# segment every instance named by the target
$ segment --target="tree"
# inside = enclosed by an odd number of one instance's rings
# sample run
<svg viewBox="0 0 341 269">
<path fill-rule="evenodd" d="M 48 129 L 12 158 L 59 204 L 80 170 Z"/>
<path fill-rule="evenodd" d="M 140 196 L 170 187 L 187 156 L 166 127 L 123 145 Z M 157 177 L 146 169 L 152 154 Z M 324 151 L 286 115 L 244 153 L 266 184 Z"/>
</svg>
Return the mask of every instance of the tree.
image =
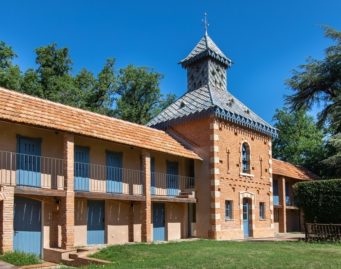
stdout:
<svg viewBox="0 0 341 269">
<path fill-rule="evenodd" d="M 67 48 L 58 48 L 56 43 L 35 49 L 37 69 L 31 68 L 22 73 L 19 66 L 13 64 L 13 60 L 16 56 L 15 52 L 3 42 L 0 41 L 0 86 L 57 102 L 111 116 L 116 116 L 122 119 L 142 124 L 146 123 L 154 116 L 175 100 L 175 95 L 170 94 L 165 96 L 161 95 L 159 85 L 161 74 L 144 67 L 135 67 L 131 65 L 118 71 L 119 78 L 117 78 L 114 70 L 115 60 L 110 57 L 105 63 L 101 71 L 96 76 L 91 72 L 84 68 L 76 75 L 72 75 L 72 61 Z"/>
<path fill-rule="evenodd" d="M 286 83 L 294 90 L 294 94 L 287 97 L 287 101 L 292 109 L 297 110 L 303 107 L 310 109 L 314 103 L 324 103 L 324 108 L 319 114 L 319 123 L 320 125 L 327 122 L 328 120 L 333 124 L 335 120 L 340 121 L 334 118 L 335 114 L 333 112 L 341 109 L 341 101 L 340 97 L 341 91 L 341 32 L 338 32 L 330 28 L 325 28 L 325 36 L 334 40 L 337 43 L 327 48 L 325 52 L 325 58 L 321 60 L 309 59 L 307 63 L 299 67 L 299 70 L 293 70 L 293 76 Z M 337 132 L 340 132 L 341 125 L 339 126 L 334 126 Z"/>
<path fill-rule="evenodd" d="M 82 92 L 76 85 L 74 80 L 70 73 L 72 69 L 72 62 L 67 48 L 57 48 L 56 42 L 52 44 L 44 47 L 36 48 L 36 62 L 38 66 L 36 71 L 42 88 L 42 96 L 39 96 L 50 100 L 74 106 L 78 107 L 82 107 Z"/>
<path fill-rule="evenodd" d="M 108 59 L 106 63 L 96 79 L 93 74 L 85 69 L 82 69 L 75 79 L 77 87 L 80 88 L 83 95 L 82 97 L 83 103 L 80 107 L 96 112 L 108 115 L 112 115 L 113 96 L 116 90 L 116 81 L 114 71 L 114 59 Z"/>
<path fill-rule="evenodd" d="M 298 165 L 301 165 L 312 171 L 319 175 L 321 167 L 319 163 L 324 157 L 324 153 L 323 132 L 317 128 L 312 117 L 307 115 L 305 110 L 301 109 L 292 113 L 290 113 L 288 109 L 285 108 L 277 111 L 273 118 L 275 122 L 274 126 L 279 130 L 279 137 L 273 140 L 273 157 Z"/>
<path fill-rule="evenodd" d="M 158 73 L 144 67 L 135 67 L 130 65 L 120 70 L 118 78 L 118 86 L 117 93 L 119 96 L 117 102 L 117 107 L 115 113 L 116 116 L 122 119 L 141 124 L 146 124 L 155 114 L 155 112 L 162 102 L 160 90 L 159 86 L 159 82 L 162 76 Z"/>
<path fill-rule="evenodd" d="M 293 70 L 293 75 L 286 83 L 293 89 L 294 93 L 286 98 L 286 100 L 292 110 L 296 111 L 301 108 L 310 109 L 314 104 L 318 103 L 323 105 L 323 109 L 318 114 L 318 127 L 325 126 L 327 131 L 327 136 L 333 139 L 328 145 L 327 158 L 324 164 L 329 166 L 330 169 L 336 173 L 329 176 L 341 176 L 341 174 L 336 172 L 340 170 L 333 165 L 341 163 L 341 157 L 335 145 L 340 144 L 341 122 L 341 33 L 329 27 L 325 27 L 325 36 L 333 40 L 334 44 L 325 50 L 325 57 L 321 60 L 309 59 L 306 64 L 301 65 L 298 70 Z"/>
<path fill-rule="evenodd" d="M 11 89 L 15 90 L 19 90 L 20 89 L 21 81 L 21 75 L 20 68 L 16 65 L 13 64 L 13 59 L 18 56 L 14 53 L 14 52 L 11 47 L 6 45 L 3 41 L 0 41 L 0 86 Z"/>
<path fill-rule="evenodd" d="M 106 62 L 103 68 L 99 74 L 96 82 L 95 86 L 87 98 L 87 106 L 92 108 L 92 110 L 98 112 L 103 113 L 108 115 L 112 115 L 113 113 L 112 107 L 113 103 L 113 96 L 116 91 L 116 80 L 115 76 L 114 69 L 115 60 L 111 58 L 106 61 Z"/>
<path fill-rule="evenodd" d="M 327 145 L 328 156 L 324 161 L 323 159 L 322 164 L 326 166 L 325 173 L 324 173 L 327 177 L 340 176 L 341 174 L 341 133 L 338 133 L 330 138 Z"/>
</svg>

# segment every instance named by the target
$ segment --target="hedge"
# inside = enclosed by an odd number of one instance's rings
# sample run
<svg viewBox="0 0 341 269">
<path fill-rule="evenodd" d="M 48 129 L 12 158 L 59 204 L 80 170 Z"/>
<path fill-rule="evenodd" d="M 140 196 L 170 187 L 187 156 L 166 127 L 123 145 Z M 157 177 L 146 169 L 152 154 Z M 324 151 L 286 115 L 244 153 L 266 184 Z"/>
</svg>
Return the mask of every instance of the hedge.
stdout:
<svg viewBox="0 0 341 269">
<path fill-rule="evenodd" d="M 305 182 L 301 182 L 297 183 L 293 186 L 294 192 L 295 202 L 299 207 L 303 209 L 304 214 L 306 222 L 329 223 L 336 223 L 341 224 L 341 179 L 335 179 L 331 180 L 321 180 Z"/>
</svg>

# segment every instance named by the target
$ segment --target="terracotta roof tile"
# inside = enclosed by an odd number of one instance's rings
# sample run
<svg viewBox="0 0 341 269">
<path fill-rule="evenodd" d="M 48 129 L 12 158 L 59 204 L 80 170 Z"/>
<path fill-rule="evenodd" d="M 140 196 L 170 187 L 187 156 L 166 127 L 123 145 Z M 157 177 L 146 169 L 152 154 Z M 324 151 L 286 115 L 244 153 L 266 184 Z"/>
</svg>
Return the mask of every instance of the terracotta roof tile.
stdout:
<svg viewBox="0 0 341 269">
<path fill-rule="evenodd" d="M 309 180 L 316 179 L 319 177 L 310 171 L 302 167 L 294 165 L 290 163 L 275 159 L 272 159 L 272 173 L 275 175 L 280 175 L 296 179 L 305 180 Z"/>
<path fill-rule="evenodd" d="M 113 118 L 87 111 L 56 103 L 5 89 L 0 87 L 0 119 L 8 121 L 26 124 L 59 130 L 106 140 L 119 143 L 162 152 L 194 159 L 201 159 L 198 155 L 187 149 L 181 144 L 165 132 L 148 127 Z"/>
</svg>

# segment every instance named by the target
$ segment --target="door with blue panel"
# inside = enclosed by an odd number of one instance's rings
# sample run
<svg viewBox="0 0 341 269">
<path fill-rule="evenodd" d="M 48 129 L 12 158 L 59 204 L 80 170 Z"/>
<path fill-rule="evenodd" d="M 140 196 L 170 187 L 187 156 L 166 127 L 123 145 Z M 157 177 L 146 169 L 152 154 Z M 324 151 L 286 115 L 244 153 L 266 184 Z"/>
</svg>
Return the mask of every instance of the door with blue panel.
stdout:
<svg viewBox="0 0 341 269">
<path fill-rule="evenodd" d="M 88 207 L 87 222 L 87 242 L 89 245 L 92 244 L 105 244 L 105 205 L 104 201 L 90 200 L 88 200 L 87 203 Z"/>
<path fill-rule="evenodd" d="M 165 205 L 162 203 L 154 203 L 152 204 L 153 212 L 153 241 L 164 241 L 165 239 Z"/>
<path fill-rule="evenodd" d="M 23 186 L 40 187 L 41 185 L 41 139 L 33 139 L 19 136 L 17 139 L 17 159 L 16 180 L 16 184 Z"/>
<path fill-rule="evenodd" d="M 106 188 L 107 192 L 114 193 L 122 193 L 123 189 L 122 187 L 123 183 L 122 184 L 123 176 L 123 160 L 122 162 L 123 157 L 122 153 L 116 152 L 107 152 L 106 155 L 107 173 Z"/>
<path fill-rule="evenodd" d="M 156 195 L 156 183 L 155 166 L 155 158 L 151 158 L 151 195 Z"/>
<path fill-rule="evenodd" d="M 251 225 L 250 218 L 250 213 L 251 205 L 249 201 L 249 199 L 245 199 L 244 197 L 243 202 L 243 224 L 244 238 L 247 238 L 251 236 L 250 231 L 250 223 Z"/>
<path fill-rule="evenodd" d="M 42 202 L 26 198 L 18 197 L 14 199 L 14 231 L 13 246 L 14 250 L 27 253 L 32 253 L 39 256 L 41 255 L 42 230 L 41 219 L 41 203 Z"/>
<path fill-rule="evenodd" d="M 75 146 L 75 163 L 74 167 L 75 179 L 75 191 L 89 191 L 89 176 L 90 172 L 89 159 L 89 148 L 85 147 L 77 146 Z"/>
<path fill-rule="evenodd" d="M 179 187 L 179 171 L 178 162 L 167 161 L 167 173 L 166 177 L 167 177 L 166 181 L 167 187 L 167 195 L 170 196 L 175 196 L 179 195 L 180 192 Z"/>
</svg>

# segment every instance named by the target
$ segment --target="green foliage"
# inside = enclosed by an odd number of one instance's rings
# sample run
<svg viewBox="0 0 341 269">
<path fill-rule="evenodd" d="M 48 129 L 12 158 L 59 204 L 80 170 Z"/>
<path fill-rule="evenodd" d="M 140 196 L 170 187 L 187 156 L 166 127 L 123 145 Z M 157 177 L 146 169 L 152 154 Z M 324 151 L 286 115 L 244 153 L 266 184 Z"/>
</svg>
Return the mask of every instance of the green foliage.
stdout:
<svg viewBox="0 0 341 269">
<path fill-rule="evenodd" d="M 319 123 L 322 124 L 328 122 L 334 125 L 335 123 L 340 121 L 340 119 L 335 118 L 335 112 L 341 110 L 341 57 L 341 33 L 331 28 L 325 27 L 325 36 L 335 41 L 335 44 L 327 48 L 325 52 L 325 58 L 321 60 L 309 59 L 307 63 L 299 67 L 299 70 L 294 70 L 292 78 L 287 81 L 288 85 L 296 92 L 292 95 L 287 97 L 287 101 L 293 110 L 298 110 L 303 107 L 310 108 L 317 103 L 321 103 L 324 105 L 324 109 L 319 113 Z M 341 132 L 341 125 L 337 126 L 333 126 L 337 132 Z"/>
<path fill-rule="evenodd" d="M 17 251 L 13 252 L 7 252 L 4 254 L 0 256 L 0 259 L 8 263 L 18 266 L 31 265 L 35 264 L 39 264 L 42 262 L 41 261 L 38 256 L 34 255 L 35 254 L 30 254 L 22 252 L 18 252 Z"/>
<path fill-rule="evenodd" d="M 0 41 L 0 86 L 7 88 L 13 89 L 14 90 L 18 90 L 20 89 L 21 79 L 21 75 L 20 68 L 12 63 L 13 59 L 18 56 L 14 53 L 14 52 L 11 47 L 6 45 L 4 42 Z"/>
<path fill-rule="evenodd" d="M 7 46 L 4 42 L 0 42 L 0 86 L 57 102 L 111 116 L 114 115 L 122 119 L 138 123 L 145 124 L 166 106 L 175 99 L 175 95 L 169 95 L 164 98 L 160 93 L 159 82 L 162 76 L 155 72 L 146 68 L 139 68 L 131 65 L 120 70 L 117 78 L 114 71 L 115 60 L 111 58 L 107 60 L 99 74 L 96 76 L 91 72 L 84 68 L 77 75 L 72 75 L 72 61 L 67 48 L 58 48 L 55 43 L 35 49 L 37 69 L 30 68 L 26 72 L 22 73 L 19 66 L 13 64 L 13 60 L 16 56 L 11 47 Z M 116 103 L 113 102 L 117 99 Z"/>
<path fill-rule="evenodd" d="M 327 149 L 327 159 L 322 163 L 329 168 L 325 174 L 331 177 L 341 177 L 340 169 L 341 157 L 338 153 L 339 149 L 335 147 L 335 140 L 339 139 L 341 131 L 341 43 L 341 33 L 329 27 L 325 27 L 325 36 L 333 40 L 334 44 L 328 47 L 325 51 L 325 56 L 322 60 L 309 59 L 306 64 L 301 65 L 298 70 L 294 70 L 292 77 L 286 82 L 295 92 L 290 96 L 288 96 L 286 100 L 292 110 L 296 111 L 302 108 L 310 109 L 315 104 L 322 104 L 323 108 L 318 115 L 318 126 L 327 126 L 327 137 L 333 137 L 329 143 Z"/>
<path fill-rule="evenodd" d="M 109 115 L 113 113 L 112 110 L 113 99 L 112 97 L 116 90 L 116 80 L 114 72 L 114 68 L 115 60 L 113 59 L 108 59 L 105 64 L 103 68 L 99 74 L 97 79 L 92 89 L 86 97 L 86 107 L 90 107 L 92 111 L 94 111 Z"/>
<path fill-rule="evenodd" d="M 327 158 L 321 162 L 325 167 L 325 174 L 332 176 L 337 175 L 341 176 L 341 133 L 338 133 L 330 138 L 327 145 L 328 155 L 327 153 Z"/>
<path fill-rule="evenodd" d="M 143 67 L 135 67 L 130 65 L 120 70 L 118 78 L 118 86 L 117 93 L 119 97 L 117 101 L 117 108 L 114 114 L 119 118 L 141 124 L 146 124 L 159 110 L 163 106 L 165 101 L 162 100 L 159 86 L 159 82 L 162 76 L 158 73 Z"/>
<path fill-rule="evenodd" d="M 306 111 L 302 109 L 291 113 L 287 109 L 278 109 L 273 118 L 275 122 L 274 126 L 279 130 L 279 137 L 273 140 L 273 157 L 298 165 L 301 165 L 314 172 L 319 175 L 321 167 L 319 163 L 324 157 L 324 148 L 323 135 L 322 131 L 317 128 L 312 117 L 307 115 Z"/>
<path fill-rule="evenodd" d="M 293 186 L 295 199 L 297 205 L 303 209 L 306 222 L 329 223 L 341 223 L 341 179 L 334 179 L 332 180 L 321 180 L 317 181 L 301 182 L 297 183 Z"/>
<path fill-rule="evenodd" d="M 17 56 L 14 52 L 10 46 L 6 45 L 6 43 L 2 41 L 0 41 L 0 69 L 4 69 L 8 68 L 12 66 L 12 60 Z"/>
</svg>

